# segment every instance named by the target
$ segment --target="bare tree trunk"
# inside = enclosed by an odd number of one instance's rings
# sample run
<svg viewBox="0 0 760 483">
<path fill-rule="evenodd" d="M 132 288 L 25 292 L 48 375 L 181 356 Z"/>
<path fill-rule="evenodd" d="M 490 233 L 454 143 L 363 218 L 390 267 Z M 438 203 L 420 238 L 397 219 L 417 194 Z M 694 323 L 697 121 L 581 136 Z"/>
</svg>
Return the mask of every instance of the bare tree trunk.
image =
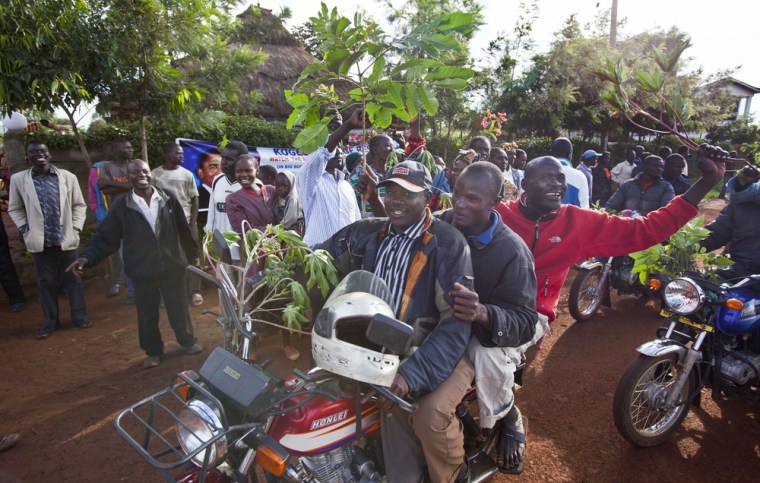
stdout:
<svg viewBox="0 0 760 483">
<path fill-rule="evenodd" d="M 80 150 L 88 167 L 88 169 L 92 167 L 92 163 L 88 152 L 86 147 L 84 143 L 80 132 L 78 129 L 76 120 L 74 119 L 74 115 L 75 109 L 70 109 L 65 106 L 61 106 L 62 110 L 64 111 L 68 118 L 71 124 L 73 133 L 77 141 Z"/>
<path fill-rule="evenodd" d="M 612 4 L 610 14 L 610 37 L 609 44 L 610 42 L 610 47 L 614 49 L 616 46 L 617 19 L 618 4 L 618 0 L 612 0 Z"/>
<path fill-rule="evenodd" d="M 139 130 L 140 137 L 141 149 L 142 160 L 149 164 L 147 146 L 147 141 L 145 129 L 145 118 L 144 113 L 141 113 L 140 119 Z"/>
</svg>

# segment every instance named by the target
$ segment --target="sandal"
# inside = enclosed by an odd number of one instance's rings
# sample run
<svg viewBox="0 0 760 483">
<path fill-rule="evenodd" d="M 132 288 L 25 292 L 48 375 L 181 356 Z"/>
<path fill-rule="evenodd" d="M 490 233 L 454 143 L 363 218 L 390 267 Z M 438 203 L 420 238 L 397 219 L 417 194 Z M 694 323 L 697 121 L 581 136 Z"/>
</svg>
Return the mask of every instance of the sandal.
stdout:
<svg viewBox="0 0 760 483">
<path fill-rule="evenodd" d="M 526 438 L 528 421 L 526 417 L 522 416 L 521 419 L 522 432 L 514 429 L 500 428 L 500 439 L 497 448 L 497 461 L 499 468 L 499 472 L 507 474 L 519 474 L 523 472 L 525 462 L 527 459 L 527 442 Z M 518 449 L 519 459 L 517 463 L 511 466 L 507 466 L 506 455 L 505 456 L 506 448 L 502 448 L 502 443 L 505 439 L 519 443 Z"/>
<path fill-rule="evenodd" d="M 284 347 L 283 345 L 283 350 L 287 359 L 291 361 L 295 361 L 299 359 L 300 357 L 300 351 L 293 346 L 291 345 L 285 345 Z"/>
</svg>

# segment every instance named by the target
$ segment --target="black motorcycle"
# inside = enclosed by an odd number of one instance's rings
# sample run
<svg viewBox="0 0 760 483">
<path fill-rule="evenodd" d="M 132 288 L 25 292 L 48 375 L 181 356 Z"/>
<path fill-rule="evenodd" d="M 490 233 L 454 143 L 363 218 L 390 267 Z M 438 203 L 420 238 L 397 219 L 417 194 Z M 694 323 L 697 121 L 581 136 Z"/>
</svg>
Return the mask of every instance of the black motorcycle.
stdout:
<svg viewBox="0 0 760 483">
<path fill-rule="evenodd" d="M 581 322 L 591 319 L 597 312 L 601 306 L 611 308 L 611 289 L 616 290 L 618 294 L 634 294 L 648 296 L 657 296 L 662 285 L 658 276 L 654 275 L 649 277 L 646 284 L 641 283 L 637 274 L 631 272 L 635 261 L 627 255 L 623 256 L 609 257 L 605 259 L 591 259 L 580 264 L 580 270 L 571 286 L 568 299 L 568 306 L 570 313 L 575 320 Z"/>
</svg>

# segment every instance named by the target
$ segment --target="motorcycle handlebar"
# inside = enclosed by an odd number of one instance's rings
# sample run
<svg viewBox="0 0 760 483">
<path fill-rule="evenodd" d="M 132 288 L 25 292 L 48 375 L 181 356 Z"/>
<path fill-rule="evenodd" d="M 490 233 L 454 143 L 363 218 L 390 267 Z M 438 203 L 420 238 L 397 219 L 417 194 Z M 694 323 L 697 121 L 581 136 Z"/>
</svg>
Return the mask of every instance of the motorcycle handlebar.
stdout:
<svg viewBox="0 0 760 483">
<path fill-rule="evenodd" d="M 406 411 L 411 413 L 416 411 L 418 407 L 418 403 L 411 403 L 405 400 L 391 392 L 388 388 L 382 386 L 372 385 L 373 388 L 384 397 L 396 404 L 402 409 Z"/>
<path fill-rule="evenodd" d="M 204 271 L 192 265 L 188 265 L 186 269 L 188 272 L 204 279 L 218 288 L 221 296 L 221 303 L 226 313 L 230 316 L 237 330 L 245 337 L 252 340 L 255 337 L 253 333 L 245 328 L 237 315 L 234 304 L 221 281 L 210 275 Z"/>
</svg>

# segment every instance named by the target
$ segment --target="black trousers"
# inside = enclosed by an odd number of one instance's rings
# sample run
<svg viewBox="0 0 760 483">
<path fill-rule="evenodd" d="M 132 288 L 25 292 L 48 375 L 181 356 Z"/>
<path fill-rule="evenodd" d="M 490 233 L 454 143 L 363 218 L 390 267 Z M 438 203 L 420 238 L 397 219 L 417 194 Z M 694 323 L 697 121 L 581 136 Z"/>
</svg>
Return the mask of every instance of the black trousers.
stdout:
<svg viewBox="0 0 760 483">
<path fill-rule="evenodd" d="M 41 331 L 46 332 L 53 332 L 60 323 L 59 314 L 58 294 L 61 283 L 68 299 L 71 312 L 71 322 L 78 326 L 86 324 L 88 320 L 86 309 L 83 284 L 80 276 L 64 271 L 78 257 L 77 250 L 62 250 L 60 246 L 45 247 L 43 251 L 32 254 L 43 313 L 43 320 Z"/>
<path fill-rule="evenodd" d="M 139 341 L 141 349 L 149 356 L 162 356 L 164 347 L 159 328 L 160 304 L 162 297 L 166 309 L 170 325 L 179 344 L 184 347 L 189 347 L 196 342 L 189 313 L 184 271 L 176 271 L 164 274 L 159 277 L 147 279 L 134 280 L 135 292 L 135 304 L 137 309 Z"/>
<path fill-rule="evenodd" d="M 9 239 L 4 224 L 0 217 L 0 284 L 7 295 L 11 305 L 25 302 L 25 297 L 16 272 L 11 256 L 9 246 Z"/>
</svg>

